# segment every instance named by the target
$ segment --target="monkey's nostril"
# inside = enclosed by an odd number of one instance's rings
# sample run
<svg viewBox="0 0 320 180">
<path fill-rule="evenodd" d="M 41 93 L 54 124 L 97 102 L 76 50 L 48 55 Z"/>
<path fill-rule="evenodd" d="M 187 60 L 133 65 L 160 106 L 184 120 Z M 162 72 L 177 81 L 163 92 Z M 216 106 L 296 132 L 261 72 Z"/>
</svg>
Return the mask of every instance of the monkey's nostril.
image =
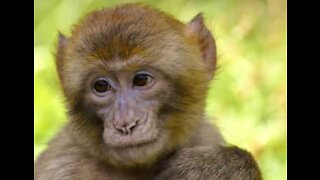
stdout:
<svg viewBox="0 0 320 180">
<path fill-rule="evenodd" d="M 117 126 L 118 125 L 113 125 L 116 130 L 120 133 L 122 134 L 126 134 L 126 130 L 125 127 Z"/>
<path fill-rule="evenodd" d="M 137 125 L 138 120 L 134 122 L 133 122 L 130 124 L 129 125 L 125 124 L 121 126 L 120 124 L 120 126 L 113 124 L 115 125 L 113 125 L 116 130 L 122 134 L 126 135 L 131 134 L 133 130 Z"/>
<path fill-rule="evenodd" d="M 133 130 L 136 126 L 138 121 L 136 121 L 132 123 L 127 126 L 126 125 L 127 133 L 128 131 L 130 135 L 131 134 Z"/>
</svg>

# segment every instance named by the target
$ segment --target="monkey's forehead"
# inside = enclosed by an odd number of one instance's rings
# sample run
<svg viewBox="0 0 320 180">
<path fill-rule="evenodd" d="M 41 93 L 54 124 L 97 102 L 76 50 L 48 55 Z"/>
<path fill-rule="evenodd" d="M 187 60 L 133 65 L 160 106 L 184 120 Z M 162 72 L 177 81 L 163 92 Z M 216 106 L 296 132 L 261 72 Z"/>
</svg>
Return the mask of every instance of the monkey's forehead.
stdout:
<svg viewBox="0 0 320 180">
<path fill-rule="evenodd" d="M 119 7 L 103 9 L 99 11 L 95 11 L 87 15 L 78 25 L 74 27 L 72 35 L 76 38 L 81 38 L 81 36 L 94 35 L 98 38 L 103 38 L 100 36 L 104 36 L 110 38 L 117 36 L 126 35 L 130 35 L 129 40 L 131 40 L 136 36 L 140 35 L 140 38 L 146 37 L 149 35 L 154 35 L 160 33 L 165 33 L 183 30 L 184 24 L 170 16 L 160 11 L 144 5 L 140 4 L 127 4 Z"/>
<path fill-rule="evenodd" d="M 142 5 L 131 4 L 122 6 L 111 9 L 105 9 L 91 13 L 77 26 L 73 30 L 72 39 L 76 51 L 83 53 L 91 53 L 96 56 L 100 56 L 104 58 L 109 58 L 112 56 L 130 56 L 130 54 L 135 54 L 151 48 L 163 48 L 167 46 L 167 42 L 177 40 L 176 45 L 181 44 L 181 31 L 183 31 L 184 24 L 165 14 L 157 10 Z M 171 39 L 167 40 L 169 36 Z"/>
<path fill-rule="evenodd" d="M 80 29 L 85 27 L 90 29 L 91 27 L 95 28 L 100 27 L 113 26 L 114 24 L 131 25 L 135 24 L 136 25 L 144 25 L 139 27 L 142 28 L 144 26 L 148 27 L 152 29 L 164 29 L 168 24 L 172 28 L 182 27 L 184 24 L 165 13 L 156 9 L 146 6 L 142 4 L 138 4 L 134 3 L 135 4 L 128 4 L 120 6 L 113 8 L 108 8 L 93 12 L 87 15 L 81 22 L 79 27 Z M 124 28 L 130 28 L 128 27 L 121 27 Z M 118 29 L 121 30 L 123 29 Z"/>
</svg>

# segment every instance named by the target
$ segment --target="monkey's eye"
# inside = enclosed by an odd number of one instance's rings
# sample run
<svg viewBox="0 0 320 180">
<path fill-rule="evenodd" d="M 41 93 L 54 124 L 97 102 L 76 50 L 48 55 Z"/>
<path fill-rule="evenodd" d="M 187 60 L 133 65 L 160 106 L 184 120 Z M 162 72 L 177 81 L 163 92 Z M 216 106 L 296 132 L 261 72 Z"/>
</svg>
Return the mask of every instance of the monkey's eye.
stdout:
<svg viewBox="0 0 320 180">
<path fill-rule="evenodd" d="M 95 91 L 95 92 L 100 93 L 102 93 L 112 90 L 112 87 L 107 80 L 103 79 L 99 79 L 94 83 L 93 87 Z"/>
<path fill-rule="evenodd" d="M 134 79 L 133 80 L 133 85 L 136 86 L 145 86 L 151 82 L 152 81 L 152 77 L 148 74 L 144 73 L 139 74 L 135 75 Z"/>
</svg>

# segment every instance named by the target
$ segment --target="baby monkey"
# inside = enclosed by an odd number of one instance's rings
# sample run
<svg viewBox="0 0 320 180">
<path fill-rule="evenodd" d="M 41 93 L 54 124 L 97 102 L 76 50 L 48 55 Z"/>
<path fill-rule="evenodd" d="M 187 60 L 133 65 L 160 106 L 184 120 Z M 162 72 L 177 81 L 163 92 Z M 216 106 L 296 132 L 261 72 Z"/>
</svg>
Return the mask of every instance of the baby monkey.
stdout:
<svg viewBox="0 0 320 180">
<path fill-rule="evenodd" d="M 69 120 L 66 125 L 49 144 L 48 148 L 41 154 L 35 164 L 35 180 L 150 180 L 175 179 L 188 180 L 258 180 L 262 179 L 258 166 L 251 154 L 237 147 L 227 145 L 217 129 L 206 121 L 204 109 L 209 84 L 214 75 L 217 60 L 215 40 L 204 24 L 203 17 L 200 13 L 189 22 L 185 24 L 156 9 L 140 4 L 127 4 L 109 9 L 104 9 L 93 12 L 84 18 L 79 24 L 75 26 L 70 37 L 59 34 L 56 62 L 58 74 L 65 97 Z"/>
</svg>

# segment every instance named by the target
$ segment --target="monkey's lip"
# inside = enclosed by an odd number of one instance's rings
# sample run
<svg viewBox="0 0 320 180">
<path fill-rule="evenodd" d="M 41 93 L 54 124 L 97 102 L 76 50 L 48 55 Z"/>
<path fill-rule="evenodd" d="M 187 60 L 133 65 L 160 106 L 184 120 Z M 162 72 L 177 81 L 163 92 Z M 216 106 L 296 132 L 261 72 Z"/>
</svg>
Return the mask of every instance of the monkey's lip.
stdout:
<svg viewBox="0 0 320 180">
<path fill-rule="evenodd" d="M 129 144 L 115 143 L 111 144 L 107 143 L 109 146 L 110 147 L 116 149 L 125 149 L 136 148 L 140 148 L 146 146 L 152 145 L 152 144 L 156 143 L 157 139 L 158 138 L 153 138 L 153 139 L 141 141 L 142 142 L 133 142 Z"/>
<path fill-rule="evenodd" d="M 135 144 L 133 144 L 122 146 L 115 146 L 116 149 L 121 148 L 119 149 L 124 149 L 137 148 L 146 146 L 154 144 L 157 140 L 158 139 L 154 139 L 154 140 L 147 141 Z"/>
</svg>

